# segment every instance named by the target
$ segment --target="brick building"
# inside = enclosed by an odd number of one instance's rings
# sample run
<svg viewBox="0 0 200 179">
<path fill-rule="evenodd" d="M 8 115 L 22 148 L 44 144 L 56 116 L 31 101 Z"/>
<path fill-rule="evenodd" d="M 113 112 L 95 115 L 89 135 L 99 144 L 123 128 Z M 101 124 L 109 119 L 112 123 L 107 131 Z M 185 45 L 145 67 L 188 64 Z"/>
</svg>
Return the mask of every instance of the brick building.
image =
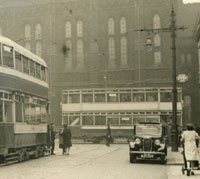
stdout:
<svg viewBox="0 0 200 179">
<path fill-rule="evenodd" d="M 171 0 L 83 0 L 60 0 L 32 1 L 20 3 L 11 0 L 9 1 L 2 1 L 1 5 L 0 20 L 0 33 L 14 40 L 46 60 L 49 66 L 50 76 L 50 94 L 52 117 L 58 126 L 61 125 L 61 90 L 73 88 L 114 87 L 172 87 L 172 71 L 171 44 L 170 33 L 159 31 L 155 31 L 151 33 L 135 31 L 135 29 L 146 28 L 151 28 L 158 29 L 170 26 Z M 183 123 L 191 122 L 198 123 L 198 107 L 199 102 L 198 87 L 198 67 L 197 53 L 194 49 L 195 43 L 193 36 L 187 32 L 178 33 L 177 44 L 177 73 L 183 73 L 189 75 L 189 80 L 185 83 L 178 84 L 183 90 L 183 98 L 184 102 L 183 115 Z M 174 3 L 178 25 L 184 25 L 187 14 L 195 12 L 189 12 L 188 4 L 186 8 L 180 0 Z M 153 44 L 152 50 L 145 47 L 147 37 L 151 37 Z M 188 24 L 190 29 L 193 24 Z M 191 22 L 191 18 L 186 21 Z"/>
</svg>

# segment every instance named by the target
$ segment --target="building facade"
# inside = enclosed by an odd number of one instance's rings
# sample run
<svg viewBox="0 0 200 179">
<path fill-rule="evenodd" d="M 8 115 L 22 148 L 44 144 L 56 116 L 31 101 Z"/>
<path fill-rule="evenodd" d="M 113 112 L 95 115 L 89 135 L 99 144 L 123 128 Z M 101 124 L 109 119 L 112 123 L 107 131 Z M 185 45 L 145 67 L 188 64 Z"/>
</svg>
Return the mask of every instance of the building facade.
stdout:
<svg viewBox="0 0 200 179">
<path fill-rule="evenodd" d="M 16 4 L 15 0 L 11 6 L 3 2 L 1 8 L 0 33 L 5 36 L 9 37 L 46 60 L 49 66 L 50 78 L 50 90 L 49 95 L 51 102 L 52 121 L 53 119 L 58 127 L 61 125 L 62 117 L 61 107 L 62 101 L 62 90 L 87 88 L 144 87 L 172 87 L 172 61 L 170 32 L 165 32 L 158 30 L 150 32 L 142 32 L 137 29 L 146 28 L 158 29 L 170 27 L 171 0 L 108 0 L 64 0 L 60 1 L 52 0 L 47 0 L 42 2 L 34 1 L 32 3 Z M 177 74 L 187 74 L 189 80 L 184 83 L 178 83 L 178 87 L 182 87 L 183 95 L 183 124 L 190 122 L 200 125 L 198 122 L 198 81 L 198 67 L 197 52 L 194 50 L 195 42 L 192 36 L 187 34 L 183 35 L 178 33 L 177 44 Z M 181 1 L 175 1 L 174 7 L 177 14 L 177 23 L 181 25 L 181 13 L 184 12 L 185 8 Z M 146 46 L 147 36 L 151 39 L 153 45 L 151 49 Z M 170 123 L 170 116 L 168 120 Z"/>
</svg>

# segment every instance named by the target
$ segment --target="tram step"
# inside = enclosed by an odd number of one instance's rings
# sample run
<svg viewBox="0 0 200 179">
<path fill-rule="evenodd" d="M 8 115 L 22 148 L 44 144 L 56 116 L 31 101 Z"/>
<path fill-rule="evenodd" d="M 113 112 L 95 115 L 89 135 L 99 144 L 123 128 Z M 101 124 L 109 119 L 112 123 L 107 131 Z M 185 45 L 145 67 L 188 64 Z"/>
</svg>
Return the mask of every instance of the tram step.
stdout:
<svg viewBox="0 0 200 179">
<path fill-rule="evenodd" d="M 8 153 L 10 154 L 6 154 L 5 157 L 14 156 L 19 155 L 16 153 Z"/>
<path fill-rule="evenodd" d="M 13 156 L 13 157 L 6 158 L 7 163 L 8 162 L 10 161 L 14 161 L 18 160 L 18 157 L 17 156 Z"/>
</svg>

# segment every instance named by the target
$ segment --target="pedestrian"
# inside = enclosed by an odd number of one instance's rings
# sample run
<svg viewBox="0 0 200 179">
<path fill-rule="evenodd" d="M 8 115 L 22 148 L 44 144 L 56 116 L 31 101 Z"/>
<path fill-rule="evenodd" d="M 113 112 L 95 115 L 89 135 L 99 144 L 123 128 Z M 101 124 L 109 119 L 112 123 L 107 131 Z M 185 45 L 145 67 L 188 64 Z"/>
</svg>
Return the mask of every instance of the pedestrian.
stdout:
<svg viewBox="0 0 200 179">
<path fill-rule="evenodd" d="M 185 157 L 187 164 L 187 176 L 192 175 L 194 175 L 194 170 L 193 172 L 194 165 L 194 161 L 198 160 L 197 159 L 197 149 L 196 140 L 199 140 L 199 137 L 197 133 L 196 133 L 192 124 L 188 124 L 186 129 L 182 134 L 181 140 L 184 144 L 184 151 Z"/>
<path fill-rule="evenodd" d="M 109 122 L 107 126 L 106 140 L 106 145 L 109 146 L 110 146 L 110 144 L 112 139 L 111 130 Z"/>
<path fill-rule="evenodd" d="M 70 147 L 72 146 L 71 139 L 71 130 L 69 129 L 67 124 L 62 125 L 64 126 L 62 133 L 63 141 L 62 150 L 63 148 L 63 154 L 67 153 L 67 155 L 69 155 Z"/>
<path fill-rule="evenodd" d="M 50 126 L 50 133 L 51 147 L 51 155 L 55 155 L 54 151 L 55 147 L 55 134 L 54 127 L 54 123 L 51 123 Z"/>
</svg>

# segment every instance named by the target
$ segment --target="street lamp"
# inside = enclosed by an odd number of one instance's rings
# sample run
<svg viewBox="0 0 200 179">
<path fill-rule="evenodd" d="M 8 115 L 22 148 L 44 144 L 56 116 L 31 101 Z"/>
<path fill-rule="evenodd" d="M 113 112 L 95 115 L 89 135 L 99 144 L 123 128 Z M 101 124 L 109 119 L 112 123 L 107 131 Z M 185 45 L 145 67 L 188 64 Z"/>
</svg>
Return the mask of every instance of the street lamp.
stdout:
<svg viewBox="0 0 200 179">
<path fill-rule="evenodd" d="M 166 28 L 160 28 L 155 30 L 159 31 L 170 32 L 171 32 L 172 46 L 172 80 L 173 84 L 172 91 L 173 96 L 172 103 L 172 142 L 172 151 L 178 151 L 178 135 L 177 116 L 177 95 L 176 74 L 176 31 L 179 30 L 183 30 L 186 28 L 184 27 L 176 27 L 176 22 L 174 9 L 172 4 L 171 15 L 171 24 L 170 26 Z M 151 39 L 149 35 L 148 35 L 146 43 L 147 48 L 149 49 L 150 46 L 152 46 Z M 146 31 L 149 32 L 153 32 L 155 29 L 137 29 L 136 31 L 140 31 L 142 32 Z"/>
</svg>

